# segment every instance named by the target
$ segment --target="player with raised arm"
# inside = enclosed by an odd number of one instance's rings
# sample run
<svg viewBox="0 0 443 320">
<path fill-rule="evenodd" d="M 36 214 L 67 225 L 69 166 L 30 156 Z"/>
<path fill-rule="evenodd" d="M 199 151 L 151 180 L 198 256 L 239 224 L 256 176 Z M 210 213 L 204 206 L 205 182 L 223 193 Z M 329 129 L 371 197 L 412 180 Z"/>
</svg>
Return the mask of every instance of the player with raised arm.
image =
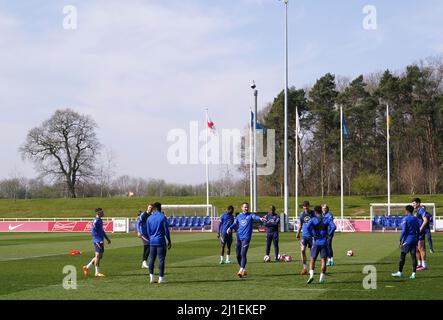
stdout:
<svg viewBox="0 0 443 320">
<path fill-rule="evenodd" d="M 104 240 L 105 238 L 110 245 L 111 241 L 104 230 L 103 225 L 102 217 L 104 216 L 104 212 L 102 208 L 96 208 L 95 211 L 96 216 L 91 229 L 91 233 L 93 240 L 94 248 L 95 252 L 95 256 L 87 265 L 83 266 L 83 270 L 84 276 L 88 276 L 89 272 L 89 268 L 94 264 L 95 268 L 95 277 L 105 277 L 105 275 L 100 272 L 100 262 L 103 258 L 104 250 Z"/>
<path fill-rule="evenodd" d="M 154 273 L 155 261 L 158 255 L 159 261 L 159 278 L 158 283 L 164 283 L 167 281 L 164 279 L 165 261 L 167 249 L 170 250 L 172 245 L 170 236 L 169 227 L 166 216 L 162 213 L 161 209 L 161 205 L 158 201 L 153 204 L 153 212 L 147 220 L 147 228 L 149 236 L 150 242 L 150 260 L 149 265 L 150 279 L 150 283 L 154 283 Z"/>
<path fill-rule="evenodd" d="M 280 216 L 276 212 L 276 207 L 273 205 L 271 205 L 267 214 L 266 219 L 265 225 L 266 229 L 266 256 L 270 255 L 271 244 L 273 243 L 274 245 L 275 257 L 275 261 L 279 261 L 279 232 Z"/>
<path fill-rule="evenodd" d="M 300 243 L 301 253 L 301 258 L 303 267 L 300 273 L 302 275 L 308 274 L 307 266 L 307 262 L 306 251 L 307 247 L 312 248 L 312 239 L 309 235 L 307 231 L 307 226 L 309 222 L 315 215 L 313 211 L 309 209 L 310 205 L 309 201 L 303 201 L 303 210 L 299 216 L 299 226 L 296 237 L 299 241 L 301 239 Z"/>
<path fill-rule="evenodd" d="M 334 231 L 330 237 L 328 237 L 327 246 L 328 244 L 328 254 L 326 266 L 334 266 L 333 254 L 333 250 L 332 243 L 335 232 L 335 229 Z M 327 204 L 323 204 L 322 207 L 323 216 L 326 218 L 330 219 L 334 222 L 334 218 L 332 213 L 331 213 L 329 208 Z"/>
<path fill-rule="evenodd" d="M 220 264 L 226 263 L 227 264 L 231 263 L 230 257 L 232 241 L 233 238 L 232 233 L 227 233 L 227 229 L 233 224 L 234 220 L 234 208 L 232 205 L 228 205 L 226 213 L 225 211 L 221 216 L 218 228 L 217 236 L 220 240 L 221 249 L 220 260 Z M 225 248 L 226 246 L 226 258 L 225 263 L 223 259 L 224 259 Z"/>
<path fill-rule="evenodd" d="M 412 273 L 410 279 L 416 279 L 417 262 L 417 258 L 416 253 L 419 236 L 420 224 L 418 218 L 413 215 L 414 207 L 408 204 L 405 209 L 405 216 L 402 223 L 402 230 L 399 242 L 401 253 L 399 265 L 399 272 L 391 274 L 394 277 L 401 277 L 405 263 L 405 260 L 407 253 L 411 253 L 412 263 Z"/>
<path fill-rule="evenodd" d="M 313 239 L 313 243 L 311 251 L 309 278 L 307 282 L 309 284 L 313 282 L 314 276 L 315 263 L 320 253 L 321 261 L 321 270 L 319 282 L 324 284 L 325 280 L 326 268 L 326 260 L 328 253 L 328 238 L 330 238 L 335 231 L 336 227 L 332 219 L 330 218 L 323 217 L 322 212 L 322 207 L 318 206 L 314 207 L 315 215 L 309 222 L 306 229 L 308 233 Z"/>
<path fill-rule="evenodd" d="M 141 213 L 140 214 L 137 219 L 136 228 L 137 226 L 137 236 L 142 240 L 143 246 L 142 264 L 142 268 L 148 269 L 149 268 L 147 262 L 148 256 L 149 258 L 150 246 L 149 235 L 147 230 L 146 223 L 147 220 L 152 213 L 153 209 L 153 204 L 149 204 L 146 211 Z"/>
<path fill-rule="evenodd" d="M 247 276 L 246 268 L 247 260 L 247 254 L 252 236 L 253 228 L 253 221 L 266 221 L 266 218 L 262 218 L 255 214 L 249 212 L 249 205 L 246 201 L 242 205 L 242 212 L 236 216 L 232 225 L 228 227 L 227 232 L 230 233 L 234 230 L 237 230 L 236 249 L 236 255 L 239 266 L 240 264 L 240 269 L 237 275 L 241 278 Z"/>
<path fill-rule="evenodd" d="M 427 269 L 426 258 L 426 245 L 425 241 L 426 235 L 426 228 L 429 228 L 429 215 L 426 211 L 421 205 L 421 198 L 414 198 L 412 201 L 412 205 L 415 210 L 415 214 L 420 224 L 419 235 L 416 255 L 417 255 L 418 264 L 417 271 L 422 271 Z"/>
</svg>

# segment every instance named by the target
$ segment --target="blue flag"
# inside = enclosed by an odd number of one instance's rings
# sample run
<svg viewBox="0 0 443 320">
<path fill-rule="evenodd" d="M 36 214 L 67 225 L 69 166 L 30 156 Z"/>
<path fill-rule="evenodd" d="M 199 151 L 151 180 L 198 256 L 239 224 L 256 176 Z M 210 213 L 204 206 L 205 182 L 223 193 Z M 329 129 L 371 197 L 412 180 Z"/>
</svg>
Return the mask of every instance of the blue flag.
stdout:
<svg viewBox="0 0 443 320">
<path fill-rule="evenodd" d="M 266 128 L 257 120 L 256 128 L 257 130 L 261 130 L 266 131 Z M 254 114 L 251 109 L 251 112 L 250 110 L 251 116 L 250 127 L 253 128 L 254 126 Z"/>
<path fill-rule="evenodd" d="M 346 120 L 345 115 L 343 112 L 343 120 L 342 118 L 343 124 L 343 132 L 345 137 L 348 138 L 349 138 L 349 131 Z"/>
</svg>

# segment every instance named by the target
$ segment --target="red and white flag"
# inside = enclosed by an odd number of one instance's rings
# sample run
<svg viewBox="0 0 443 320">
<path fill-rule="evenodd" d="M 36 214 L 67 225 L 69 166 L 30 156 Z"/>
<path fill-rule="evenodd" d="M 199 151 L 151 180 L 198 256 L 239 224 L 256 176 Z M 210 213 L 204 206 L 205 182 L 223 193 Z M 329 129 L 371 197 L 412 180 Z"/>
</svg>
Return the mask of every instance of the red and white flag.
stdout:
<svg viewBox="0 0 443 320">
<path fill-rule="evenodd" d="M 207 127 L 210 133 L 211 132 L 212 134 L 216 134 L 216 131 L 215 124 L 209 117 L 208 115 L 207 120 Z"/>
</svg>

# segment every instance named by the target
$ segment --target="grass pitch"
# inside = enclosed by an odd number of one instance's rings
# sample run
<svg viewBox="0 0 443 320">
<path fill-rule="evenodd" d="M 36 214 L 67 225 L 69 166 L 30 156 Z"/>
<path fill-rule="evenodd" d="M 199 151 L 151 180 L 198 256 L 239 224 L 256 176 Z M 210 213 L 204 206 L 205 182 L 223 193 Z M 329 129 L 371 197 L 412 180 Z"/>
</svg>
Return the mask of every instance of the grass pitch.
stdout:
<svg viewBox="0 0 443 320">
<path fill-rule="evenodd" d="M 215 234 L 192 233 L 176 233 L 172 235 L 173 246 L 167 257 L 166 272 L 167 284 L 148 284 L 148 271 L 141 268 L 142 242 L 132 234 L 111 234 L 112 244 L 107 246 L 101 270 L 108 277 L 97 279 L 91 276 L 85 279 L 80 268 L 91 259 L 93 252 L 90 236 L 83 234 L 0 234 L 0 299 L 189 299 L 215 299 L 219 300 L 244 299 L 393 299 L 443 299 L 443 250 L 443 234 L 433 234 L 436 253 L 428 255 L 429 271 L 419 272 L 416 280 L 409 280 L 411 261 L 408 256 L 403 279 L 393 279 L 390 274 L 398 269 L 399 250 L 397 246 L 399 234 L 337 234 L 334 239 L 336 266 L 328 268 L 326 284 L 318 284 L 318 267 L 315 282 L 310 285 L 306 284 L 307 277 L 298 274 L 301 268 L 299 246 L 294 233 L 281 234 L 281 253 L 292 255 L 296 261 L 289 263 L 263 263 L 265 241 L 264 234 L 255 234 L 249 251 L 247 268 L 249 276 L 245 279 L 237 279 L 238 264 L 219 265 L 219 246 Z M 66 290 L 62 288 L 63 268 L 67 265 L 75 266 L 78 274 L 77 290 Z M 377 290 L 365 290 L 362 285 L 365 275 L 362 271 L 365 265 L 374 265 L 377 270 Z M 69 250 L 80 250 L 83 254 L 75 256 L 68 255 Z M 355 253 L 355 257 L 347 257 L 345 252 L 351 248 Z"/>
</svg>

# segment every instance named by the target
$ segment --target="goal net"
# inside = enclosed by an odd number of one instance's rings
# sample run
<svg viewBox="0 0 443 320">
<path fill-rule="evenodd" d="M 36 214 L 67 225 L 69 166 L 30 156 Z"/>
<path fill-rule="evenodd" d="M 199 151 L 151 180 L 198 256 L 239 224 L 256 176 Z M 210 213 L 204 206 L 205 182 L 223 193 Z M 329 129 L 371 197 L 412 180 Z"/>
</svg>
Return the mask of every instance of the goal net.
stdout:
<svg viewBox="0 0 443 320">
<path fill-rule="evenodd" d="M 404 215 L 405 207 L 411 203 L 393 203 L 389 204 L 385 203 L 371 203 L 370 206 L 371 231 L 375 232 L 380 231 L 384 232 L 387 231 L 399 232 L 402 228 L 402 222 Z M 422 203 L 421 205 L 426 208 L 426 211 L 430 214 L 431 218 L 429 223 L 432 231 L 435 231 L 436 212 L 436 208 L 435 203 Z"/>
</svg>

